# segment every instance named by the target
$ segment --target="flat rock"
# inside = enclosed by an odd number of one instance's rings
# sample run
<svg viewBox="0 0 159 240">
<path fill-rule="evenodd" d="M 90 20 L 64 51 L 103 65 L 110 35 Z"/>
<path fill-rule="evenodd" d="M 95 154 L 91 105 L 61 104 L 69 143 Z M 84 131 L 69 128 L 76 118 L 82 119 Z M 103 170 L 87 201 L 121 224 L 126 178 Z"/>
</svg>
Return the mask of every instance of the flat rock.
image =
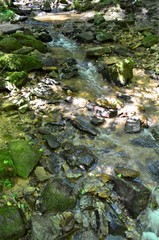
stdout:
<svg viewBox="0 0 159 240">
<path fill-rule="evenodd" d="M 17 24 L 3 23 L 5 24 L 0 24 L 0 31 L 1 33 L 10 34 L 16 32 L 18 30 L 23 30 L 24 27 L 18 24 Z"/>
</svg>

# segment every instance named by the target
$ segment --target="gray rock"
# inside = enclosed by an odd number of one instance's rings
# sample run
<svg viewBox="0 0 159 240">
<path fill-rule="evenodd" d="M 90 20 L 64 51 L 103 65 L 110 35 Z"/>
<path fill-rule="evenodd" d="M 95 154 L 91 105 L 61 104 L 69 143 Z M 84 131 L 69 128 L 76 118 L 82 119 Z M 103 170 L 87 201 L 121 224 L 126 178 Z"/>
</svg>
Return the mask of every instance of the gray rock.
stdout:
<svg viewBox="0 0 159 240">
<path fill-rule="evenodd" d="M 7 207 L 9 206 L 2 207 L 1 205 L 0 212 L 0 240 L 7 240 L 9 239 L 16 240 L 24 236 L 26 231 L 25 228 L 25 226 L 19 210 L 17 207 Z"/>
<path fill-rule="evenodd" d="M 74 127 L 78 129 L 94 136 L 96 136 L 98 134 L 98 130 L 93 126 L 92 127 L 91 123 L 89 123 L 87 119 L 83 117 L 77 117 L 74 119 L 70 119 L 71 122 Z"/>
<path fill-rule="evenodd" d="M 141 136 L 143 137 L 134 138 L 131 142 L 132 144 L 137 146 L 149 148 L 157 148 L 157 146 L 155 140 L 154 140 L 151 138 L 147 136 Z"/>
<path fill-rule="evenodd" d="M 45 135 L 44 138 L 45 139 L 47 143 L 50 148 L 55 149 L 60 147 L 60 144 L 57 140 L 55 136 L 51 135 Z"/>
<path fill-rule="evenodd" d="M 141 123 L 139 118 L 131 117 L 132 118 L 127 118 L 125 126 L 125 132 L 130 133 L 135 133 L 140 132 L 141 128 Z"/>
<path fill-rule="evenodd" d="M 78 167 L 82 169 L 88 169 L 96 160 L 96 156 L 92 153 L 93 152 L 86 147 L 86 146 L 81 145 L 79 146 L 74 146 L 69 150 L 67 150 L 63 152 L 64 158 L 69 165 L 69 166 L 74 167 Z"/>
<path fill-rule="evenodd" d="M 131 215 L 135 218 L 139 215 L 141 211 L 145 209 L 148 203 L 150 195 L 150 190 L 145 187 L 145 186 L 138 182 L 133 181 L 129 181 L 125 179 L 121 178 L 114 178 L 113 180 L 115 184 L 114 185 L 114 189 L 119 195 L 121 199 L 125 205 Z"/>
<path fill-rule="evenodd" d="M 93 41 L 94 37 L 94 33 L 90 31 L 86 31 L 88 32 L 83 32 L 78 35 L 77 38 L 82 41 L 86 43 L 91 42 Z"/>
</svg>

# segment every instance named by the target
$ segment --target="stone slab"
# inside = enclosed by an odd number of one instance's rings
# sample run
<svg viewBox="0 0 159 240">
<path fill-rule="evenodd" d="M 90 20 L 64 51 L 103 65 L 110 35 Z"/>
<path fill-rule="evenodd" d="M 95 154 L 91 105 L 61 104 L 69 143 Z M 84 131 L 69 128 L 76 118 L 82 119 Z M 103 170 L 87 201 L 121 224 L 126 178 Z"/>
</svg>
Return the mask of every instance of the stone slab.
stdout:
<svg viewBox="0 0 159 240">
<path fill-rule="evenodd" d="M 10 34 L 16 32 L 18 30 L 23 30 L 24 27 L 18 24 L 4 23 L 5 24 L 0 24 L 0 33 Z"/>
</svg>

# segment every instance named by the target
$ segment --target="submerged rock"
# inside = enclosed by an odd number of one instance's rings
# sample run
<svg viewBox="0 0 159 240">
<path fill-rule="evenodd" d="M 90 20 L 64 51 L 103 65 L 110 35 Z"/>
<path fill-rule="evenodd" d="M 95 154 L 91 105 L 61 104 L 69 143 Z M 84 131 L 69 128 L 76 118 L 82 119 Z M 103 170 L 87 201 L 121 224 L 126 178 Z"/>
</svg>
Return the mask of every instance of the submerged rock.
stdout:
<svg viewBox="0 0 159 240">
<path fill-rule="evenodd" d="M 47 143 L 50 148 L 55 149 L 60 147 L 60 144 L 57 140 L 55 136 L 51 135 L 45 135 L 43 138 L 45 139 Z"/>
<path fill-rule="evenodd" d="M 31 145 L 28 141 L 20 139 L 16 140 L 9 142 L 8 146 L 11 153 L 12 158 L 15 166 L 17 175 L 23 178 L 27 178 L 33 169 L 37 164 L 41 155 L 41 153 L 36 147 Z"/>
<path fill-rule="evenodd" d="M 144 137 L 133 138 L 135 139 L 131 140 L 131 143 L 134 145 L 143 147 L 152 148 L 157 148 L 157 146 L 155 140 L 154 140 L 148 136 L 142 136 Z"/>
<path fill-rule="evenodd" d="M 114 189 L 119 195 L 121 199 L 125 205 L 131 215 L 135 218 L 139 215 L 141 211 L 145 209 L 148 203 L 150 195 L 150 190 L 140 183 L 138 182 L 128 180 L 121 178 L 114 178 L 113 180 L 115 184 L 114 185 Z"/>
<path fill-rule="evenodd" d="M 47 184 L 42 193 L 41 198 L 41 208 L 42 212 L 52 212 L 56 213 L 58 212 L 62 212 L 69 209 L 73 209 L 75 207 L 77 199 L 76 198 L 74 194 L 73 196 L 73 190 L 69 185 L 65 183 L 60 179 L 56 180 L 55 180 L 51 183 Z"/>
<path fill-rule="evenodd" d="M 19 210 L 17 207 L 10 207 L 6 206 L 8 207 L 1 207 L 0 210 L 0 240 L 7 240 L 9 239 L 16 240 L 24 236 L 26 231 L 25 228 L 25 226 Z"/>
</svg>

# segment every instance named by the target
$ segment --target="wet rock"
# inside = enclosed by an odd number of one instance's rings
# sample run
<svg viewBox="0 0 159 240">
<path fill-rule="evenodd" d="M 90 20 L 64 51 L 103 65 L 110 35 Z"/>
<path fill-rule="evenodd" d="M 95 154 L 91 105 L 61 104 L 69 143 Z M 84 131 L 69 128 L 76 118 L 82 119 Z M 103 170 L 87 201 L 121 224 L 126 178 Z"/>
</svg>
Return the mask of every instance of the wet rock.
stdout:
<svg viewBox="0 0 159 240">
<path fill-rule="evenodd" d="M 154 175 L 159 176 L 159 160 L 156 161 L 148 164 L 148 168 L 150 172 Z"/>
<path fill-rule="evenodd" d="M 149 136 L 141 136 L 143 137 L 135 138 L 132 140 L 131 141 L 132 144 L 137 146 L 149 148 L 157 148 L 157 146 L 155 140 L 154 140 Z"/>
<path fill-rule="evenodd" d="M 115 167 L 114 169 L 116 174 L 119 175 L 117 174 L 121 174 L 122 177 L 131 178 L 137 178 L 140 174 L 140 172 L 130 169 L 122 167 Z"/>
<path fill-rule="evenodd" d="M 51 42 L 52 41 L 52 37 L 50 36 L 51 35 L 45 32 L 41 32 L 38 36 L 38 38 L 37 39 L 43 42 Z"/>
<path fill-rule="evenodd" d="M 91 123 L 95 125 L 99 125 L 103 123 L 105 121 L 102 117 L 94 116 L 93 116 L 91 120 Z"/>
<path fill-rule="evenodd" d="M 117 113 L 117 109 L 107 109 L 103 111 L 102 111 L 100 115 L 102 116 L 100 117 L 107 118 L 112 118 L 116 117 L 118 112 Z"/>
<path fill-rule="evenodd" d="M 86 52 L 86 56 L 89 57 L 98 57 L 104 55 L 106 53 L 111 53 L 111 49 L 109 47 L 105 47 L 97 46 L 99 47 L 95 47 L 87 48 Z"/>
<path fill-rule="evenodd" d="M 98 239 L 98 235 L 92 230 L 83 230 L 79 231 L 73 234 L 71 237 L 72 240 L 86 240 L 90 239 L 92 240 L 96 240 Z"/>
<path fill-rule="evenodd" d="M 152 128 L 151 131 L 152 135 L 155 139 L 157 142 L 159 139 L 159 127 L 155 126 L 157 127 Z"/>
<path fill-rule="evenodd" d="M 60 147 L 60 144 L 57 140 L 55 136 L 51 135 L 45 135 L 43 138 L 45 139 L 48 145 L 51 149 L 55 149 Z"/>
<path fill-rule="evenodd" d="M 125 237 L 124 237 L 118 235 L 116 236 L 110 235 L 109 234 L 105 240 L 125 240 Z"/>
<path fill-rule="evenodd" d="M 33 169 L 37 164 L 40 158 L 41 154 L 41 152 L 35 147 L 28 143 L 30 142 L 21 139 L 17 139 L 19 140 L 16 140 L 9 142 L 8 146 L 11 153 L 12 158 L 15 166 L 17 175 L 23 178 L 27 178 Z"/>
<path fill-rule="evenodd" d="M 10 34 L 15 32 L 19 30 L 23 30 L 25 28 L 19 24 L 15 24 L 5 23 L 1 23 L 0 28 L 0 32 L 7 34 Z"/>
<path fill-rule="evenodd" d="M 120 235 L 124 236 L 125 234 L 126 228 L 123 223 L 119 218 L 115 211 L 111 208 L 109 204 L 106 204 L 106 213 L 108 221 L 109 230 L 109 234 L 116 235 Z"/>
<path fill-rule="evenodd" d="M 141 128 L 141 123 L 139 118 L 131 117 L 132 118 L 127 118 L 125 126 L 125 132 L 130 133 L 135 133 L 140 132 Z"/>
<path fill-rule="evenodd" d="M 41 208 L 42 212 L 53 212 L 55 213 L 64 211 L 70 209 L 74 208 L 76 204 L 76 198 L 73 194 L 73 190 L 72 189 L 69 185 L 65 183 L 60 179 L 58 180 L 54 180 L 54 182 L 47 184 L 43 191 L 41 195 Z"/>
<path fill-rule="evenodd" d="M 87 119 L 83 117 L 77 117 L 73 119 L 70 119 L 71 122 L 74 127 L 82 131 L 92 135 L 95 136 L 98 134 L 98 130 L 93 126 L 92 127 L 91 123 L 89 123 Z"/>
<path fill-rule="evenodd" d="M 78 71 L 77 64 L 76 60 L 73 58 L 66 58 L 62 64 L 61 65 L 59 69 L 59 77 L 63 79 L 68 79 L 70 78 L 78 75 Z"/>
<path fill-rule="evenodd" d="M 94 39 L 94 33 L 90 31 L 86 31 L 88 32 L 83 32 L 78 35 L 77 36 L 78 39 L 86 43 L 92 42 Z"/>
<path fill-rule="evenodd" d="M 142 210 L 145 209 L 148 203 L 150 195 L 150 191 L 145 186 L 138 182 L 133 181 L 129 181 L 125 179 L 121 178 L 115 178 L 113 179 L 114 183 L 114 189 L 119 195 L 121 199 L 125 205 L 131 215 L 135 218 L 139 215 Z"/>
<path fill-rule="evenodd" d="M 70 167 L 77 167 L 81 169 L 85 169 L 86 170 L 91 167 L 91 166 L 96 160 L 96 156 L 92 153 L 93 152 L 86 147 L 86 146 L 81 145 L 79 146 L 74 146 L 70 149 L 63 152 L 64 158 Z"/>
<path fill-rule="evenodd" d="M 0 240 L 17 239 L 18 239 L 24 236 L 26 231 L 24 223 L 19 210 L 17 207 L 11 207 L 5 206 L 7 207 L 1 207 L 0 210 L 0 226 L 1 224 L 0 231 Z"/>
<path fill-rule="evenodd" d="M 45 214 L 42 216 L 40 216 L 36 215 L 32 220 L 31 239 L 32 240 L 37 240 L 35 239 L 41 240 L 45 239 L 50 240 L 56 239 L 62 235 L 64 238 L 65 240 L 70 233 L 68 232 L 71 231 L 74 226 L 75 221 L 74 220 L 74 216 L 72 212 L 65 212 L 61 214 L 56 214 L 56 215 L 51 213 L 49 214 Z"/>
</svg>

